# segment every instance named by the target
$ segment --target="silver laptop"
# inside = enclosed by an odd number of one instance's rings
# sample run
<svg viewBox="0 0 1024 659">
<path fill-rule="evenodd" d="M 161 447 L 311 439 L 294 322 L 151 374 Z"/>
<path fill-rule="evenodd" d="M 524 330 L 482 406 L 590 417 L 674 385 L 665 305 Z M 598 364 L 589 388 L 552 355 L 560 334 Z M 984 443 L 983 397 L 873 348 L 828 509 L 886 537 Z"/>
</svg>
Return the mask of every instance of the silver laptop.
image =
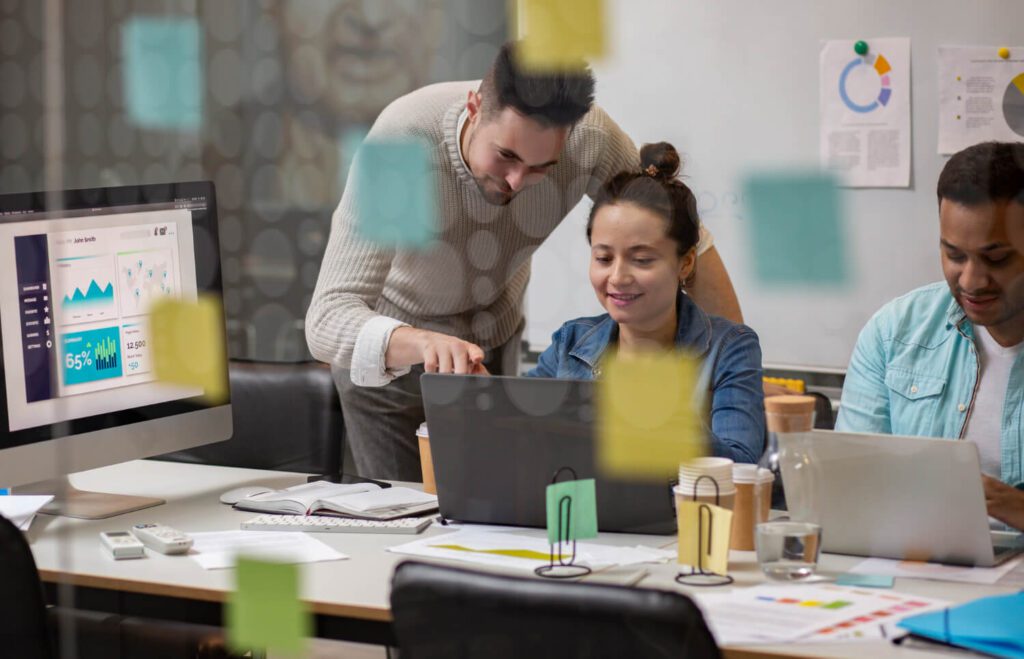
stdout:
<svg viewBox="0 0 1024 659">
<path fill-rule="evenodd" d="M 550 379 L 424 374 L 420 379 L 441 516 L 454 520 L 492 524 L 541 527 L 546 525 L 545 491 L 555 472 L 563 467 L 572 467 L 580 479 L 595 478 L 598 526 L 601 531 L 660 534 L 676 533 L 674 502 L 668 477 L 664 482 L 634 481 L 605 477 L 596 471 L 593 434 L 592 382 Z M 559 480 L 571 480 L 565 473 Z"/>
<path fill-rule="evenodd" d="M 822 431 L 779 435 L 781 472 L 790 516 L 797 521 L 813 521 L 822 525 L 822 549 L 826 552 L 984 567 L 994 566 L 1024 551 L 1024 535 L 1011 531 L 992 531 L 987 517 L 977 446 L 971 442 L 929 438 Z"/>
</svg>

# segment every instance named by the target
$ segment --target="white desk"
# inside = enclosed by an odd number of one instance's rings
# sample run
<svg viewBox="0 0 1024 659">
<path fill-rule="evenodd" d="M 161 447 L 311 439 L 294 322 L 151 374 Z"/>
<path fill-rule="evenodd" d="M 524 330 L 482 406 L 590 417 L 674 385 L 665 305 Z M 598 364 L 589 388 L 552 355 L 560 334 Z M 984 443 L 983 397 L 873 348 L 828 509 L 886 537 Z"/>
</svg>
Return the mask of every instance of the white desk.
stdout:
<svg viewBox="0 0 1024 659">
<path fill-rule="evenodd" d="M 97 533 L 103 530 L 123 530 L 138 522 L 157 521 L 188 532 L 237 529 L 240 523 L 256 513 L 236 511 L 218 501 L 220 493 L 243 484 L 260 484 L 281 488 L 306 481 L 303 474 L 218 467 L 142 460 L 85 472 L 71 478 L 77 487 L 117 493 L 156 496 L 167 499 L 166 505 L 99 521 L 38 516 L 28 535 L 43 581 L 72 584 L 83 594 L 109 594 L 126 613 L 153 616 L 160 603 L 177 602 L 177 608 L 170 617 L 219 624 L 220 606 L 233 588 L 234 570 L 204 570 L 190 559 L 147 552 L 148 559 L 115 562 L 101 551 Z M 389 587 L 394 566 L 404 558 L 384 550 L 420 536 L 377 534 L 317 534 L 318 538 L 352 558 L 346 560 L 303 565 L 302 595 L 316 615 L 317 636 L 384 644 L 390 637 Z M 796 656 L 852 657 L 924 657 L 928 654 L 879 642 L 727 648 L 727 657 Z M 1014 573 L 1003 580 L 1004 585 L 986 586 L 898 578 L 896 591 L 960 602 L 986 595 L 1014 592 L 1021 588 L 1004 582 L 1021 583 Z M 764 583 L 752 552 L 733 552 L 729 570 L 739 587 Z M 674 583 L 677 564 L 647 565 L 650 573 L 641 586 L 682 591 L 698 596 L 709 589 L 685 588 Z M 597 541 L 610 544 L 662 546 L 673 541 L 671 536 L 604 534 Z M 862 559 L 825 554 L 819 567 L 823 574 L 844 572 Z M 424 533 L 437 534 L 446 532 L 434 526 Z"/>
</svg>

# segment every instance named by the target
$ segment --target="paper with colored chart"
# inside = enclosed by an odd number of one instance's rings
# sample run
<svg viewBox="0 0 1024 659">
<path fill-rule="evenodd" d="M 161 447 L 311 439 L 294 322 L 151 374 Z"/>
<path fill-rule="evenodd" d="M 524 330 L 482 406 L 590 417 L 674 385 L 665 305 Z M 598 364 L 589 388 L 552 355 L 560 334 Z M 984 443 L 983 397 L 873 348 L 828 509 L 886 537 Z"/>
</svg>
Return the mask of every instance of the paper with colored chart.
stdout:
<svg viewBox="0 0 1024 659">
<path fill-rule="evenodd" d="M 452 533 L 432 536 L 389 548 L 394 553 L 432 559 L 444 559 L 509 570 L 531 572 L 536 568 L 550 563 L 552 546 L 548 543 L 546 535 L 535 532 L 518 533 L 514 532 L 493 532 L 465 529 Z M 576 563 L 596 568 L 666 562 L 676 555 L 674 551 L 640 546 L 623 547 L 585 543 L 576 543 Z M 555 553 L 556 564 L 560 557 L 568 563 L 573 547 L 562 544 L 561 553 Z"/>
<path fill-rule="evenodd" d="M 806 585 L 788 584 L 737 588 L 725 593 L 698 593 L 696 599 L 719 645 L 792 642 L 801 639 L 811 641 L 850 640 L 853 630 L 859 629 L 863 636 L 879 633 L 879 625 L 893 623 L 905 617 L 944 606 L 945 602 L 933 599 L 831 585 Z"/>
<path fill-rule="evenodd" d="M 240 558 L 237 565 L 236 578 L 236 588 L 229 598 L 226 610 L 227 629 L 230 646 L 238 651 L 273 649 L 278 652 L 301 656 L 305 648 L 306 638 L 312 634 L 312 622 L 307 610 L 299 598 L 299 569 L 298 565 Z"/>
<path fill-rule="evenodd" d="M 702 426 L 700 410 L 703 406 L 703 397 L 697 387 L 699 367 L 697 360 L 680 353 L 661 352 L 628 356 L 608 355 L 602 363 L 603 374 L 596 382 L 596 414 L 597 464 L 602 474 L 619 477 L 633 477 L 667 481 L 677 474 L 680 463 L 706 454 L 706 440 Z"/>
<path fill-rule="evenodd" d="M 845 187 L 909 187 L 911 160 L 911 113 L 910 38 L 865 38 L 859 42 L 855 40 L 835 40 L 823 42 L 819 60 L 820 136 L 819 150 L 821 166 L 837 174 Z"/>
<path fill-rule="evenodd" d="M 553 544 L 560 542 L 598 537 L 598 530 L 596 500 L 596 488 L 594 479 L 566 481 L 549 484 L 546 489 L 546 514 L 548 541 Z"/>
<path fill-rule="evenodd" d="M 212 404 L 223 402 L 228 396 L 227 370 L 223 312 L 219 300 L 203 295 L 196 303 L 172 298 L 164 298 L 154 303 L 151 309 L 149 324 L 153 369 L 156 379 L 169 384 L 203 387 L 203 397 Z"/>
<path fill-rule="evenodd" d="M 698 501 L 677 501 L 678 533 L 678 559 L 679 563 L 720 575 L 726 575 L 728 571 L 729 548 L 731 537 L 732 510 Z"/>
<path fill-rule="evenodd" d="M 1024 46 L 1000 47 L 993 45 L 967 47 L 943 46 L 938 49 L 939 63 L 939 121 L 938 154 L 951 154 L 978 143 L 991 140 L 1017 142 L 1024 140 Z"/>
<path fill-rule="evenodd" d="M 604 0 L 522 0 L 510 4 L 515 10 L 513 21 L 521 38 L 518 44 L 517 56 L 519 64 L 525 69 L 541 72 L 576 70 L 582 69 L 584 60 L 598 58 L 604 55 L 607 41 Z"/>
</svg>

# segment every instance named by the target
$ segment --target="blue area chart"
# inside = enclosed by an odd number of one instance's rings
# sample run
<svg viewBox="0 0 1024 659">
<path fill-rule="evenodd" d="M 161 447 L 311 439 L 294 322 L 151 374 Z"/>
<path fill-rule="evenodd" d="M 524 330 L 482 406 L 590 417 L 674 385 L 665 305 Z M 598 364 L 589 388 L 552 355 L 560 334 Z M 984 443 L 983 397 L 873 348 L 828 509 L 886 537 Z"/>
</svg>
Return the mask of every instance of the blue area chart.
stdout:
<svg viewBox="0 0 1024 659">
<path fill-rule="evenodd" d="M 865 114 L 887 105 L 891 98 L 892 92 L 890 76 L 891 66 L 884 56 L 880 54 L 876 56 L 857 57 L 846 65 L 839 78 L 839 93 L 844 105 L 854 112 Z M 850 96 L 847 89 L 850 73 L 862 66 L 871 67 L 879 78 L 879 94 L 872 102 L 864 104 L 855 102 Z"/>
<path fill-rule="evenodd" d="M 108 282 L 104 288 L 101 288 L 95 280 L 91 280 L 84 294 L 80 288 L 75 288 L 72 295 L 65 295 L 62 302 L 65 308 L 69 308 L 102 304 L 109 304 L 113 302 L 114 296 L 114 289 L 112 283 Z"/>
</svg>

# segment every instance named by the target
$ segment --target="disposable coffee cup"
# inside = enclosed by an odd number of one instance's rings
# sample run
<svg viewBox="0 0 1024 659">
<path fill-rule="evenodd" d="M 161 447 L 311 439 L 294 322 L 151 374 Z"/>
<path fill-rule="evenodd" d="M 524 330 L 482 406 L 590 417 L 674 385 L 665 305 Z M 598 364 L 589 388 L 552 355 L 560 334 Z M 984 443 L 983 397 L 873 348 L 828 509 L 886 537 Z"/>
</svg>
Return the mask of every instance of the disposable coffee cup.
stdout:
<svg viewBox="0 0 1024 659">
<path fill-rule="evenodd" d="M 437 494 L 436 486 L 428 430 L 426 423 L 421 423 L 416 432 L 419 448 L 423 485 L 423 491 L 430 494 Z"/>
<path fill-rule="evenodd" d="M 724 491 L 720 491 L 716 492 L 712 487 L 711 489 L 699 488 L 695 493 L 692 486 L 677 485 L 673 490 L 675 496 L 677 508 L 680 502 L 687 501 L 694 501 L 714 505 L 731 510 L 734 507 L 736 492 L 734 488 Z"/>
<path fill-rule="evenodd" d="M 768 432 L 786 433 L 811 431 L 814 427 L 816 399 L 811 396 L 789 395 L 769 396 L 764 399 L 767 428 Z"/>
<path fill-rule="evenodd" d="M 735 489 L 735 499 L 730 548 L 745 551 L 753 551 L 755 547 L 755 534 L 756 524 L 767 521 L 770 512 L 771 490 L 774 477 L 771 471 L 751 464 L 734 465 L 733 478 Z"/>
</svg>

